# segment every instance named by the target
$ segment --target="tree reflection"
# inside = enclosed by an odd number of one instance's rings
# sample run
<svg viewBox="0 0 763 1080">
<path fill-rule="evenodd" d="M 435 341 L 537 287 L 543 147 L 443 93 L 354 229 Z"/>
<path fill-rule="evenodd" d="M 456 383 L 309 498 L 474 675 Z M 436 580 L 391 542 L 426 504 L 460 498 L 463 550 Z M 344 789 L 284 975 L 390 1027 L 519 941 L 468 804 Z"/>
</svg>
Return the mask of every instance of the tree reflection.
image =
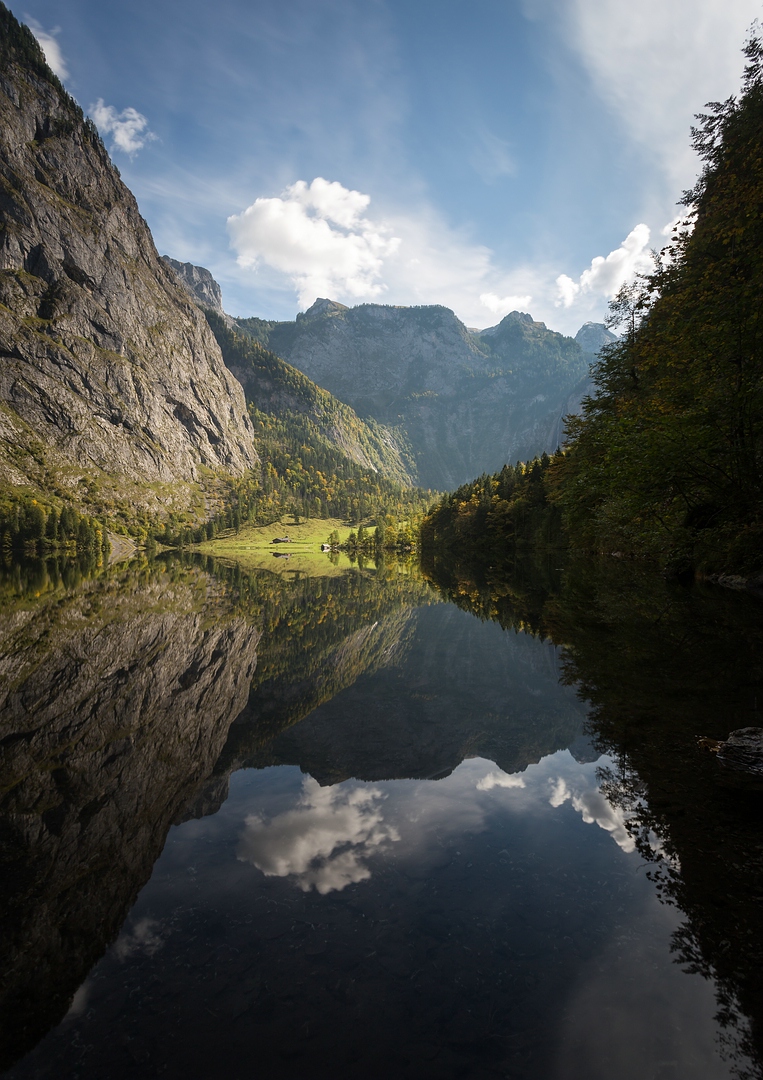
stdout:
<svg viewBox="0 0 763 1080">
<path fill-rule="evenodd" d="M 427 567 L 427 577 L 454 603 L 478 616 L 528 631 L 561 645 L 563 679 L 592 704 L 587 726 L 597 748 L 618 763 L 600 774 L 601 792 L 621 814 L 624 825 L 645 862 L 662 901 L 676 905 L 687 917 L 672 943 L 677 963 L 714 981 L 727 1052 L 740 1076 L 745 1076 L 744 1055 L 763 1062 L 763 841 L 759 826 L 761 792 L 730 781 L 713 757 L 697 747 L 697 735 L 724 739 L 733 728 L 763 725 L 763 611 L 759 598 L 710 586 L 684 586 L 641 567 L 616 561 L 569 565 L 561 572 L 522 559 L 503 571 L 477 566 Z"/>
</svg>

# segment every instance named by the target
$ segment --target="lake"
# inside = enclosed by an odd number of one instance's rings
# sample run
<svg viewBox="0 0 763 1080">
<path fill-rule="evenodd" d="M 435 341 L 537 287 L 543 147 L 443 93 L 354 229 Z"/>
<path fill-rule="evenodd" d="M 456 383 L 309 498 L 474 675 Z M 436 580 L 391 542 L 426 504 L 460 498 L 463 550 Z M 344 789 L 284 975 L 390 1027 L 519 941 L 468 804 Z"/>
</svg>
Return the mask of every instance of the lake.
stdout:
<svg viewBox="0 0 763 1080">
<path fill-rule="evenodd" d="M 763 843 L 760 789 L 727 773 L 696 741 L 762 722 L 763 608 L 758 597 L 709 586 L 685 586 L 615 560 L 602 566 L 521 562 L 492 576 L 461 567 L 358 566 L 318 576 L 275 574 L 179 555 L 98 570 L 49 562 L 6 568 L 0 583 L 0 901 L 3 1075 L 14 1080 L 73 1078 L 511 1078 L 533 1080 L 716 1080 L 763 1075 Z"/>
</svg>

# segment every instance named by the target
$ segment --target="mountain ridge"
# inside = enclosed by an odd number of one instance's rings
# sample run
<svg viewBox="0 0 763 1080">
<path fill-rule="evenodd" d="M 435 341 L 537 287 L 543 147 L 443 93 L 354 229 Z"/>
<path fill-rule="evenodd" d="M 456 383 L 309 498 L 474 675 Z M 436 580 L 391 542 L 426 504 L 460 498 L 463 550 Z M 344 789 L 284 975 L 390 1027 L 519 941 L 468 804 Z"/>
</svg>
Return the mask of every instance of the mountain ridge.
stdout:
<svg viewBox="0 0 763 1080">
<path fill-rule="evenodd" d="M 293 321 L 281 322 L 252 318 L 236 318 L 237 326 L 354 409 L 359 416 L 404 432 L 413 449 L 416 464 L 415 483 L 441 490 L 452 488 L 478 474 L 498 468 L 504 463 L 555 449 L 563 435 L 563 416 L 570 406 L 577 410 L 588 389 L 588 368 L 594 356 L 590 346 L 609 332 L 599 324 L 592 324 L 582 343 L 550 330 L 527 313 L 511 312 L 496 326 L 472 332 L 442 304 L 414 307 L 363 304 L 352 308 L 320 297 Z"/>
</svg>

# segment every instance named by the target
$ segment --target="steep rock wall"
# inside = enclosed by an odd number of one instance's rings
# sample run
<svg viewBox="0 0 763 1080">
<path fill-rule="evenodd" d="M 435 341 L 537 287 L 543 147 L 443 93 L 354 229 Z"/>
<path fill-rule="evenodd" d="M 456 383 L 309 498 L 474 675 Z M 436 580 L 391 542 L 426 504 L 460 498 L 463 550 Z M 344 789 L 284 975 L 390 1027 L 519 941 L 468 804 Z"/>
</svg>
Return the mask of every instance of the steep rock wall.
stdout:
<svg viewBox="0 0 763 1080">
<path fill-rule="evenodd" d="M 139 483 L 198 481 L 205 469 L 239 474 L 258 460 L 241 387 L 229 373 L 204 318 L 156 250 L 148 228 L 92 126 L 47 67 L 33 36 L 0 5 L 0 381 L 0 453 L 12 483 L 50 484 L 52 474 L 106 472 Z"/>
</svg>

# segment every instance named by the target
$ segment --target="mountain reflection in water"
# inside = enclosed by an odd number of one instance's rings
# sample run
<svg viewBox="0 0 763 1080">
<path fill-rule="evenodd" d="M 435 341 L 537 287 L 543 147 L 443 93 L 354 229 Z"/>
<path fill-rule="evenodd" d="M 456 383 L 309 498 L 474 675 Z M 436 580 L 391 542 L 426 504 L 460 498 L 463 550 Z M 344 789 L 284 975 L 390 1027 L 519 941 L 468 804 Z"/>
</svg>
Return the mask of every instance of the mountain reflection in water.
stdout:
<svg viewBox="0 0 763 1080">
<path fill-rule="evenodd" d="M 713 1078 L 759 1075 L 761 845 L 756 820 L 758 792 L 724 786 L 715 761 L 696 750 L 694 734 L 720 735 L 754 720 L 761 673 L 761 608 L 749 597 L 672 586 L 623 566 L 552 573 L 523 568 L 490 582 L 460 568 L 429 570 L 435 591 L 415 574 L 360 568 L 334 578 L 292 579 L 180 559 L 102 575 L 31 603 L 9 587 L 2 622 L 2 907 L 6 1063 L 9 1077 L 342 1077 Z"/>
</svg>

